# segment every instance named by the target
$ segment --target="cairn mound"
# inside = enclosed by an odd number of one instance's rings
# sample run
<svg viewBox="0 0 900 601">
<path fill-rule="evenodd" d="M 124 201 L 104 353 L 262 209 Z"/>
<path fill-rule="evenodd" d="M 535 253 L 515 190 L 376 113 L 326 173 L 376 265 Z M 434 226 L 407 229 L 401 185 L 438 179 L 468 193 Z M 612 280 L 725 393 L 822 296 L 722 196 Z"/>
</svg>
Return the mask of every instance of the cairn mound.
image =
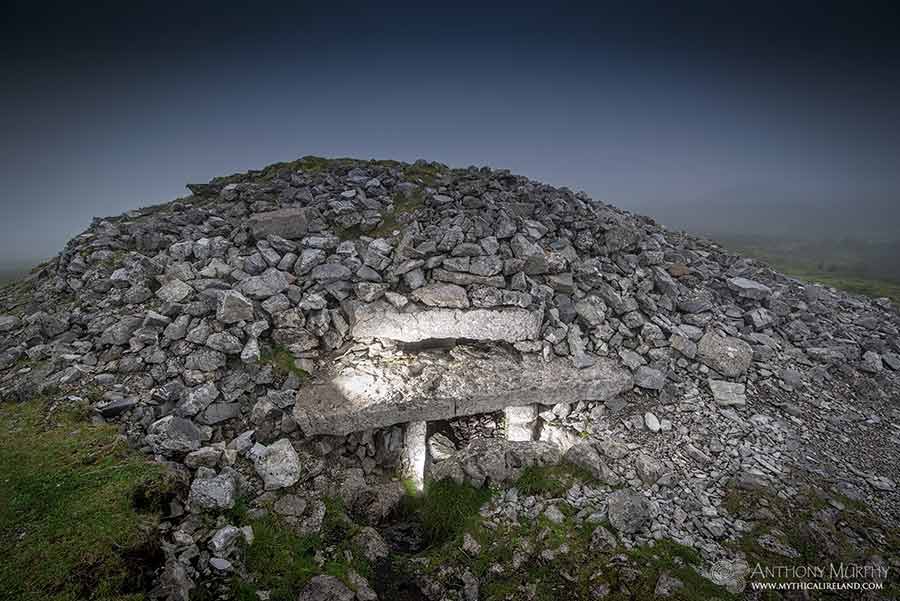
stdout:
<svg viewBox="0 0 900 601">
<path fill-rule="evenodd" d="M 627 483 L 653 500 L 622 536 L 638 541 L 665 536 L 700 549 L 709 561 L 729 555 L 723 542 L 742 527 L 721 509 L 728 482 L 774 487 L 790 474 L 819 474 L 887 519 L 898 520 L 896 406 L 900 384 L 900 317 L 887 299 L 866 299 L 798 281 L 706 240 L 678 232 L 575 192 L 488 168 L 451 169 L 438 163 L 307 158 L 189 186 L 189 197 L 97 220 L 25 280 L 0 290 L 0 396 L 7 401 L 58 392 L 83 396 L 102 419 L 119 420 L 133 445 L 184 466 L 193 482 L 187 508 L 193 512 L 226 511 L 239 494 L 279 499 L 289 518 L 306 528 L 321 528 L 322 494 L 338 491 L 375 524 L 390 513 L 400 496 L 390 478 L 399 468 L 419 480 L 435 474 L 479 484 L 507 482 L 526 465 L 544 465 L 564 456 L 612 487 Z M 192 557 L 172 560 L 195 578 L 222 577 Z M 608 502 L 586 488 L 578 503 Z"/>
</svg>

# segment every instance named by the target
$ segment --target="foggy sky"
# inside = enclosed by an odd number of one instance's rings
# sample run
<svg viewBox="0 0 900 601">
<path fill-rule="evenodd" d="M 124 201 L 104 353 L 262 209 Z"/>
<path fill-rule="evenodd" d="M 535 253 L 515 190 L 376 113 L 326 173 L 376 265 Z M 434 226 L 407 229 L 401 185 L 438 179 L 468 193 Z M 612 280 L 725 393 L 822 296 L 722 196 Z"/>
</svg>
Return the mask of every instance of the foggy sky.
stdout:
<svg viewBox="0 0 900 601">
<path fill-rule="evenodd" d="M 826 3 L 756 4 L 744 9 L 725 3 L 558 3 L 442 3 L 434 9 L 424 3 L 328 2 L 257 5 L 247 2 L 187 3 L 191 8 L 155 3 L 100 3 L 91 8 L 20 3 L 6 8 L 0 44 L 3 77 L 0 92 L 0 203 L 0 266 L 52 256 L 92 219 L 185 195 L 184 184 L 308 155 L 437 160 L 452 166 L 491 165 L 578 190 L 623 208 L 651 215 L 669 226 L 701 232 L 736 231 L 822 235 L 888 236 L 900 231 L 900 54 L 892 5 L 869 2 L 854 10 L 831 8 Z"/>
</svg>

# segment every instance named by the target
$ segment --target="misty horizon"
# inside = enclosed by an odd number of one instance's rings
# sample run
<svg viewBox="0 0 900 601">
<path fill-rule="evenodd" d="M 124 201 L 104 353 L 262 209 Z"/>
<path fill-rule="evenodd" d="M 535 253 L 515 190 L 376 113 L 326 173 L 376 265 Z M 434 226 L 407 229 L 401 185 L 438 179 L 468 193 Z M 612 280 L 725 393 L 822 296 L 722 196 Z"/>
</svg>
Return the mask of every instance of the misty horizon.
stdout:
<svg viewBox="0 0 900 601">
<path fill-rule="evenodd" d="M 96 216 L 108 216 L 186 195 L 184 185 L 307 155 L 437 161 L 455 167 L 486 165 L 589 193 L 590 197 L 699 235 L 744 234 L 821 239 L 893 240 L 900 229 L 900 173 L 900 63 L 887 6 L 871 4 L 854 16 L 829 11 L 819 3 L 737 10 L 699 2 L 693 11 L 656 6 L 650 10 L 598 4 L 522 5 L 515 11 L 479 5 L 448 12 L 403 5 L 375 8 L 337 2 L 326 7 L 295 4 L 253 10 L 237 2 L 211 13 L 203 2 L 184 9 L 137 4 L 124 9 L 47 10 L 20 3 L 10 11 L 2 56 L 5 72 L 18 74 L 4 83 L 2 165 L 4 216 L 0 246 L 0 266 L 27 263 L 55 255 Z"/>
</svg>

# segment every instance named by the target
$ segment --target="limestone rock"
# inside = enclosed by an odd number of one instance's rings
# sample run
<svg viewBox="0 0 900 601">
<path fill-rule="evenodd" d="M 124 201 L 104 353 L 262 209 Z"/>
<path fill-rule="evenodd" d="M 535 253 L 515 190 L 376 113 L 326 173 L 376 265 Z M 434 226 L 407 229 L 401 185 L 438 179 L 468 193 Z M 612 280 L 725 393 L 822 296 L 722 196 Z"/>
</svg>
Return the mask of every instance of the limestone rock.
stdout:
<svg viewBox="0 0 900 601">
<path fill-rule="evenodd" d="M 662 389 L 666 381 L 666 377 L 664 373 L 646 366 L 642 366 L 637 368 L 634 374 L 634 381 L 636 386 L 647 389 L 654 390 L 658 390 Z"/>
<path fill-rule="evenodd" d="M 772 290 L 767 286 L 758 282 L 741 277 L 735 277 L 727 281 L 728 287 L 742 297 L 757 300 L 762 300 L 771 296 Z"/>
<path fill-rule="evenodd" d="M 162 285 L 156 292 L 156 296 L 165 302 L 176 303 L 184 301 L 194 290 L 187 284 L 177 279 L 172 279 Z"/>
<path fill-rule="evenodd" d="M 0 333 L 4 333 L 9 332 L 19 327 L 21 320 L 17 316 L 11 315 L 0 315 Z"/>
<path fill-rule="evenodd" d="M 249 277 L 240 284 L 240 291 L 247 296 L 253 299 L 260 300 L 264 300 L 283 291 L 290 285 L 290 281 L 285 273 L 274 268 L 268 268 L 262 275 Z"/>
<path fill-rule="evenodd" d="M 726 377 L 733 378 L 740 376 L 749 368 L 752 358 L 752 350 L 746 342 L 733 337 L 719 335 L 708 331 L 701 339 L 698 346 L 700 360 L 709 367 Z"/>
<path fill-rule="evenodd" d="M 337 578 L 329 575 L 319 575 L 312 578 L 300 592 L 298 601 L 354 601 L 356 595 Z"/>
<path fill-rule="evenodd" d="M 255 468 L 258 475 L 263 479 L 265 490 L 273 490 L 291 486 L 299 480 L 301 472 L 300 459 L 289 439 L 283 438 L 268 446 L 264 454 L 255 461 Z"/>
<path fill-rule="evenodd" d="M 745 388 L 745 384 L 709 379 L 709 386 L 715 400 L 721 406 L 744 406 L 746 403 Z"/>
<path fill-rule="evenodd" d="M 226 291 L 221 297 L 216 314 L 216 318 L 220 321 L 227 324 L 243 321 L 253 321 L 253 303 L 237 291 Z"/>
<path fill-rule="evenodd" d="M 469 307 L 469 300 L 463 287 L 453 284 L 445 284 L 439 283 L 424 286 L 413 291 L 412 296 L 418 301 L 426 305 L 434 307 L 457 308 L 465 308 Z"/>
<path fill-rule="evenodd" d="M 264 239 L 271 234 L 288 240 L 301 239 L 306 233 L 308 228 L 305 209 L 301 208 L 288 208 L 254 214 L 249 221 L 250 229 L 254 237 L 258 240 Z"/>
<path fill-rule="evenodd" d="M 199 474 L 192 483 L 189 496 L 189 501 L 193 509 L 212 511 L 220 511 L 233 508 L 237 492 L 237 486 L 234 478 L 230 474 L 224 473 L 218 475 L 208 472 L 203 474 Z"/>
<path fill-rule="evenodd" d="M 154 422 L 149 426 L 146 437 L 147 444 L 151 446 L 155 452 L 166 455 L 181 454 L 199 449 L 201 436 L 199 431 L 191 421 L 175 416 L 169 415 Z"/>
<path fill-rule="evenodd" d="M 410 377 L 408 368 L 395 362 L 359 361 L 338 368 L 336 373 L 325 381 L 306 385 L 299 390 L 293 413 L 294 419 L 306 435 L 327 434 L 343 434 L 410 421 L 427 421 L 495 411 L 515 405 L 570 403 L 586 400 L 600 401 L 610 399 L 630 389 L 633 383 L 629 373 L 612 360 L 600 358 L 590 368 L 578 369 L 562 358 L 546 362 L 533 355 L 524 354 L 517 358 L 498 351 L 479 351 L 457 348 L 448 356 L 442 353 L 421 352 L 416 356 L 430 366 L 416 377 Z"/>
<path fill-rule="evenodd" d="M 350 318 L 351 336 L 355 338 L 383 338 L 406 342 L 415 342 L 424 340 L 457 338 L 462 339 L 516 342 L 535 339 L 539 336 L 542 317 L 541 313 L 515 308 L 481 309 L 465 310 L 441 308 L 414 313 L 401 313 L 387 303 L 378 302 L 370 304 L 346 303 L 344 307 Z"/>
<path fill-rule="evenodd" d="M 611 525 L 620 532 L 629 533 L 637 533 L 649 520 L 649 502 L 645 496 L 636 492 L 624 489 L 613 492 L 608 499 L 608 514 Z"/>
</svg>

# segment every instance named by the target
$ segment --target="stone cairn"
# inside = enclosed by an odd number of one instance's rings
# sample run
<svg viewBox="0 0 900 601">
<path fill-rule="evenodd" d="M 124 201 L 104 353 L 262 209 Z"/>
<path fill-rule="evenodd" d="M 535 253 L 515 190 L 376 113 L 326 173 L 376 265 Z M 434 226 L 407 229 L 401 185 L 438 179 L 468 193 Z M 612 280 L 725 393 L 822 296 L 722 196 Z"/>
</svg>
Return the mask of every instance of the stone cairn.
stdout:
<svg viewBox="0 0 900 601">
<path fill-rule="evenodd" d="M 338 494 L 372 526 L 389 517 L 403 494 L 401 475 L 419 486 L 428 478 L 451 478 L 479 485 L 509 483 L 527 466 L 570 460 L 610 486 L 629 485 L 617 493 L 586 487 L 570 500 L 587 514 L 604 513 L 628 545 L 665 537 L 697 547 L 710 562 L 728 554 L 722 543 L 742 526 L 721 509 L 721 492 L 728 480 L 763 487 L 796 468 L 790 460 L 825 439 L 833 423 L 800 418 L 818 409 L 838 416 L 850 410 L 845 392 L 874 379 L 896 399 L 900 353 L 897 313 L 886 299 L 867 300 L 791 279 L 708 241 L 680 233 L 577 193 L 490 168 L 450 169 L 437 163 L 306 159 L 188 186 L 191 196 L 95 221 L 58 255 L 18 284 L 0 290 L 0 395 L 5 401 L 57 393 L 88 400 L 99 419 L 119 422 L 130 443 L 174 467 L 190 492 L 171 503 L 161 533 L 167 560 L 156 595 L 185 599 L 195 583 L 240 572 L 236 542 L 253 534 L 239 524 L 210 528 L 199 516 L 226 512 L 242 496 L 255 508 L 268 504 L 303 533 L 322 528 L 325 495 Z M 896 510 L 894 477 L 858 469 L 845 486 L 888 516 Z"/>
</svg>

